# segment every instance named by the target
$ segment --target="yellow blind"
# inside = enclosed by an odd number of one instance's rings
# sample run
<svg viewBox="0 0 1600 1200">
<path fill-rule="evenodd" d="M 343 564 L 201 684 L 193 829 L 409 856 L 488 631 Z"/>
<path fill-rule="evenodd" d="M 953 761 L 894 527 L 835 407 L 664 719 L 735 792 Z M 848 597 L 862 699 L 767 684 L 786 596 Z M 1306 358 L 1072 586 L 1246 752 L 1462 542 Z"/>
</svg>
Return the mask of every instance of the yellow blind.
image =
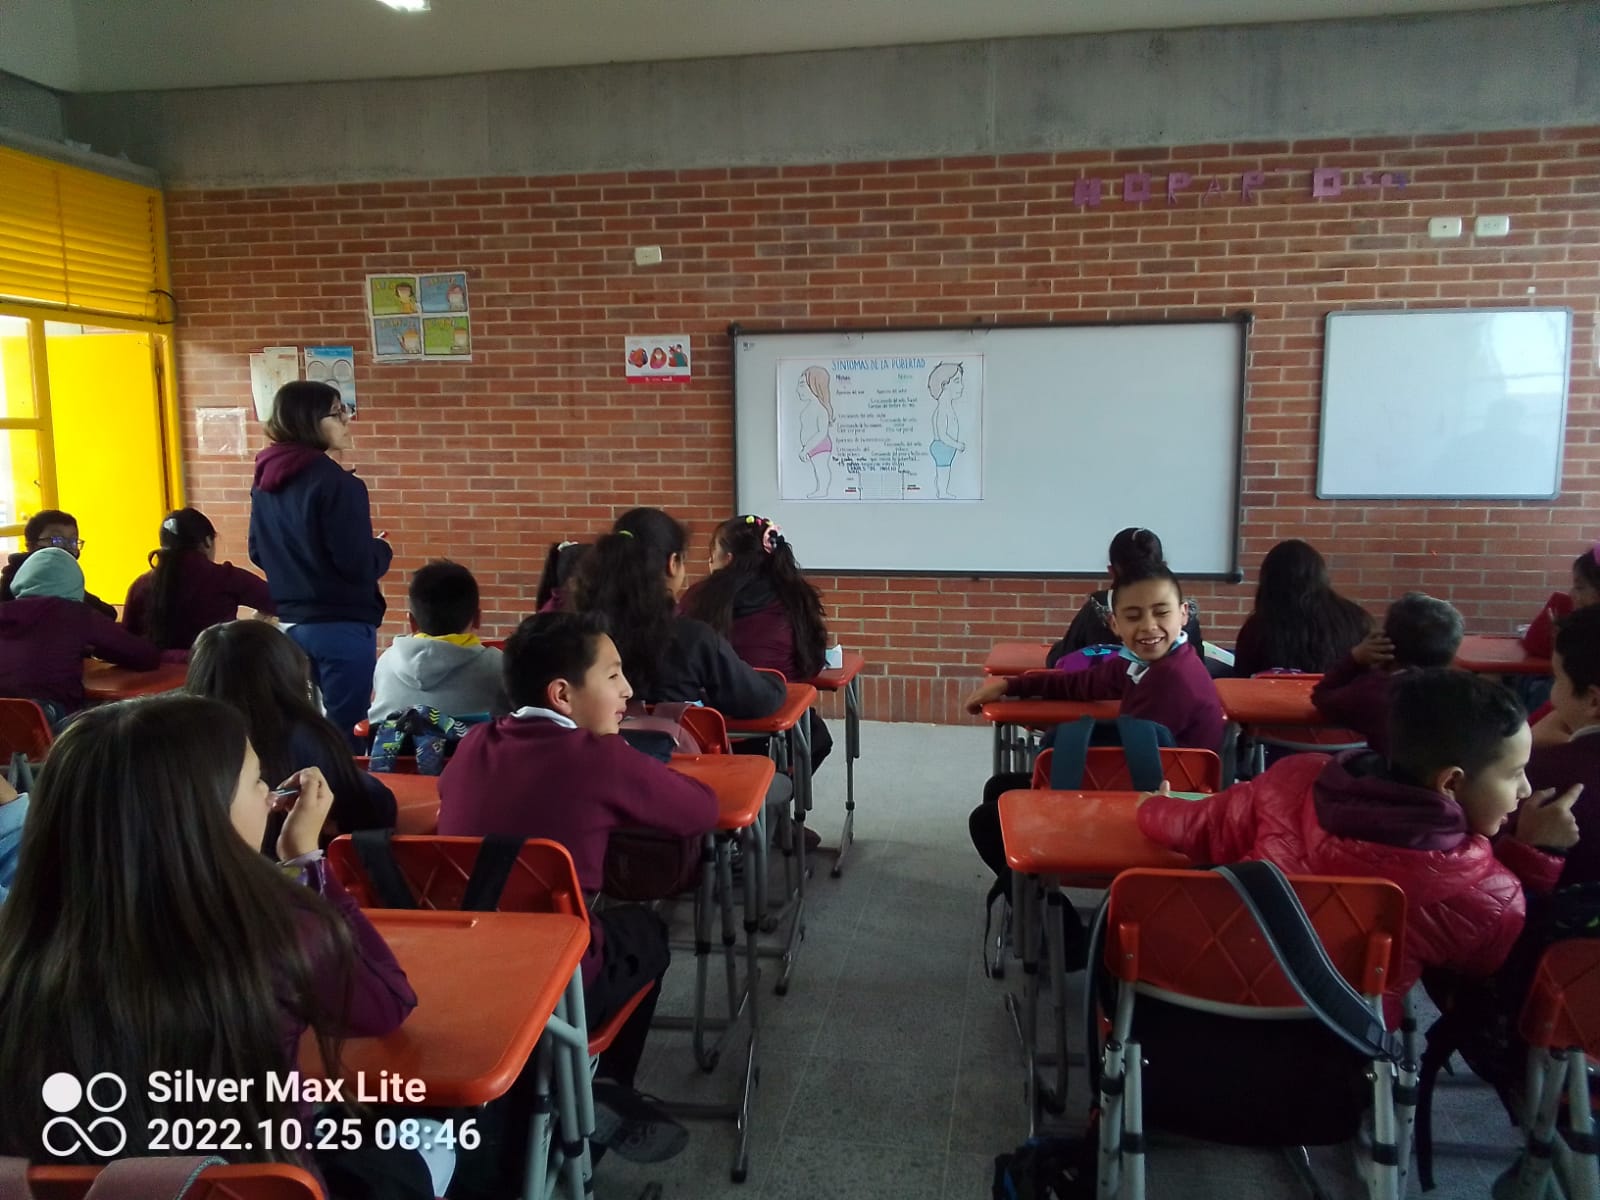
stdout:
<svg viewBox="0 0 1600 1200">
<path fill-rule="evenodd" d="M 162 232 L 163 211 L 160 191 L 0 147 L 0 297 L 56 306 L 77 311 L 152 318 L 163 312 L 153 291 L 168 289 Z"/>
</svg>

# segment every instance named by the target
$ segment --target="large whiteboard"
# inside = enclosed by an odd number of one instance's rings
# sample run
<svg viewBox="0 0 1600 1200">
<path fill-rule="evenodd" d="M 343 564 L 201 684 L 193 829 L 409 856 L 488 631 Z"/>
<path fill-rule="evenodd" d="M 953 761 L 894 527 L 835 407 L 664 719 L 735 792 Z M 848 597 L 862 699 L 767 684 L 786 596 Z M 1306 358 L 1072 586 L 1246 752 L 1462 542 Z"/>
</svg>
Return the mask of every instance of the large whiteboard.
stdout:
<svg viewBox="0 0 1600 1200">
<path fill-rule="evenodd" d="M 1552 498 L 1559 492 L 1570 352 L 1571 310 L 1562 308 L 1494 310 L 1356 311 L 1330 314 L 1327 320 L 1317 495 L 1323 498 Z"/>
<path fill-rule="evenodd" d="M 1238 567 L 1240 443 L 1247 321 L 860 332 L 764 332 L 732 328 L 737 512 L 769 515 L 781 525 L 806 570 L 982 574 L 1098 574 L 1104 571 L 1109 538 L 1126 525 L 1155 529 L 1179 575 L 1233 576 Z M 902 487 L 895 484 L 888 438 L 899 437 Z M 831 420 L 812 401 L 821 392 L 829 397 Z"/>
</svg>

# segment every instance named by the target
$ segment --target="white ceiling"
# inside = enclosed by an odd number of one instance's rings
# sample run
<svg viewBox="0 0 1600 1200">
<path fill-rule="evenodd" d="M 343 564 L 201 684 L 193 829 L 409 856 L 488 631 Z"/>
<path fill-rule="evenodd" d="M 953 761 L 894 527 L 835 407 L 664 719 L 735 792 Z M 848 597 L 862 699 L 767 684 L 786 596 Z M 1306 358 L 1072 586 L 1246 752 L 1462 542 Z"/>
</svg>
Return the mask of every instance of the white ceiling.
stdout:
<svg viewBox="0 0 1600 1200">
<path fill-rule="evenodd" d="M 644 61 L 1055 34 L 1358 17 L 1497 7 L 1542 0 L 435 0 L 429 14 L 396 14 L 374 0 L 0 0 L 0 69 L 67 91 L 119 91 L 345 79 L 418 77 L 619 61 Z"/>
</svg>

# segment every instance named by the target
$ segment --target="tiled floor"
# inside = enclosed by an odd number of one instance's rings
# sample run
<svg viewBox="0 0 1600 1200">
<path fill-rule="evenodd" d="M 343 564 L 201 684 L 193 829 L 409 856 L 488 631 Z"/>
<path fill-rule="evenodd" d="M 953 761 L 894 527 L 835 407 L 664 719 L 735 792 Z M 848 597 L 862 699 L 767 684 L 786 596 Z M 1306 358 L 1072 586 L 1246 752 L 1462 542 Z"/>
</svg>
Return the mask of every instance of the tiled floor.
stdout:
<svg viewBox="0 0 1600 1200">
<path fill-rule="evenodd" d="M 807 932 L 793 986 L 785 998 L 761 991 L 762 1061 L 749 1179 L 742 1186 L 730 1183 L 731 1125 L 693 1122 L 690 1148 L 677 1159 L 648 1168 L 607 1160 L 596 1176 L 596 1200 L 633 1200 L 653 1181 L 664 1199 L 808 1200 L 814 1196 L 887 1200 L 980 1200 L 989 1196 L 993 1155 L 1017 1145 L 1026 1130 L 1019 1052 L 1002 1002 L 1006 983 L 987 980 L 981 970 L 982 897 L 990 881 L 967 841 L 966 818 L 989 770 L 989 738 L 985 729 L 866 724 L 857 776 L 857 839 L 840 880 L 829 879 L 824 858 L 809 890 Z M 1151 1153 L 1148 1191 L 1152 1197 L 1282 1200 L 1307 1194 L 1276 1153 L 1166 1141 Z M 1449 1081 L 1440 1086 L 1435 1123 L 1438 1140 L 1508 1148 L 1487 1161 L 1443 1156 L 1437 1165 L 1437 1200 L 1487 1197 L 1489 1180 L 1514 1156 L 1512 1135 L 1490 1091 Z M 657 1032 L 647 1053 L 640 1086 L 666 1098 L 718 1100 L 731 1096 L 736 1083 L 729 1058 L 709 1077 L 694 1067 L 686 1035 Z M 843 808 L 843 761 L 828 762 L 818 775 L 815 823 L 829 845 L 836 839 Z M 1357 1195 L 1342 1148 L 1317 1153 L 1318 1172 L 1331 1196 Z M 693 964 L 685 953 L 669 974 L 661 1010 L 687 1012 Z M 1081 1072 L 1074 1075 L 1068 1116 L 1081 1120 L 1086 1098 Z"/>
</svg>

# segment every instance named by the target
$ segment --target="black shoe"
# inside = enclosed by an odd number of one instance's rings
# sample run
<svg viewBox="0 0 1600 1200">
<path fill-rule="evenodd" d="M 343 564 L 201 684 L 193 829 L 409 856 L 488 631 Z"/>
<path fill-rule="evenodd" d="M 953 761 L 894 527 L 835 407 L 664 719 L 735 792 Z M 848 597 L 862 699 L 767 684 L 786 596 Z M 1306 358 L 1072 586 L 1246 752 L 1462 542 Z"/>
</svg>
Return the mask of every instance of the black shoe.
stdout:
<svg viewBox="0 0 1600 1200">
<path fill-rule="evenodd" d="M 593 1141 L 629 1161 L 639 1163 L 655 1163 L 673 1158 L 687 1146 L 688 1131 L 651 1099 L 623 1085 L 608 1081 L 596 1081 L 593 1086 L 596 1126 Z"/>
</svg>

